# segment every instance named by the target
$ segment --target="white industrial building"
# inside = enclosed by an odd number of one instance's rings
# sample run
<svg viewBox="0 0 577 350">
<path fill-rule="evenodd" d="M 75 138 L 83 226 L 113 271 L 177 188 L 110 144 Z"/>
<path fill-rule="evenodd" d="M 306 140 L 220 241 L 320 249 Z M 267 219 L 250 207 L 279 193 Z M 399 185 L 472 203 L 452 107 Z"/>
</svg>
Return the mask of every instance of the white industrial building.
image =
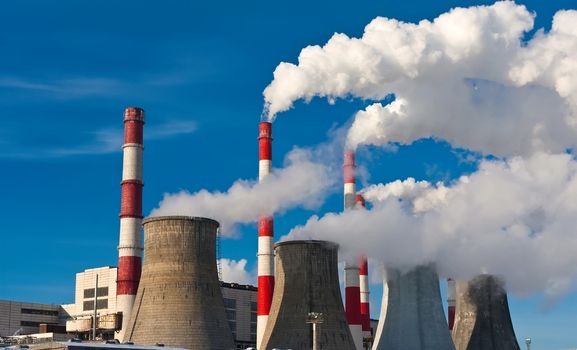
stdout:
<svg viewBox="0 0 577 350">
<path fill-rule="evenodd" d="M 105 266 L 107 267 L 92 268 L 76 274 L 75 293 L 75 303 L 62 305 L 62 308 L 73 318 L 85 316 L 92 316 L 94 311 L 94 303 L 97 298 L 97 314 L 101 315 L 116 313 L 116 285 L 117 267 Z M 98 274 L 98 291 L 95 299 L 95 283 Z"/>
<path fill-rule="evenodd" d="M 221 290 L 223 295 L 223 299 L 227 317 L 230 326 L 233 333 L 237 349 L 245 349 L 249 347 L 255 347 L 256 343 L 257 311 L 257 288 L 250 285 L 243 285 L 232 283 L 221 282 Z"/>
</svg>

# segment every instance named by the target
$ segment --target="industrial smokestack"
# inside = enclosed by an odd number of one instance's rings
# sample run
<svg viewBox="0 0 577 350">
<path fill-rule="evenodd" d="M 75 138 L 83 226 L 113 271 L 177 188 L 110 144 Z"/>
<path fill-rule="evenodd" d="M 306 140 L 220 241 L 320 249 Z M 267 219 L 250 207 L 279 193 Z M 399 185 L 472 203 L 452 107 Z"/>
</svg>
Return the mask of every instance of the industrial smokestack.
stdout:
<svg viewBox="0 0 577 350">
<path fill-rule="evenodd" d="M 124 120 L 123 169 L 122 175 L 121 190 L 120 235 L 118 248 L 119 256 L 117 278 L 117 310 L 122 312 L 122 329 L 117 335 L 118 340 L 122 340 L 129 320 L 140 280 L 142 248 L 141 230 L 142 214 L 142 166 L 144 111 L 140 108 L 130 107 L 125 109 Z"/>
<path fill-rule="evenodd" d="M 508 306 L 507 295 L 503 285 L 503 281 L 493 275 L 480 275 L 469 281 L 460 281 L 456 282 L 457 300 L 457 307 L 454 328 L 452 333 L 455 346 L 457 350 L 519 350 L 512 323 Z"/>
<path fill-rule="evenodd" d="M 323 241 L 288 241 L 279 243 L 275 247 L 277 280 L 269 319 L 260 350 L 270 350 L 274 348 L 301 350 L 310 350 L 313 343 L 311 325 L 306 323 L 309 313 L 321 313 L 322 324 L 320 323 L 317 331 L 318 349 L 337 350 L 355 350 L 355 345 L 346 322 L 338 280 L 338 246 L 334 243 Z"/>
<path fill-rule="evenodd" d="M 358 261 L 345 261 L 345 268 L 344 272 L 345 284 L 345 307 L 347 319 L 355 345 L 357 350 L 363 350 L 363 333 L 361 319 L 360 281 Z M 343 170 L 344 176 L 344 210 L 354 209 L 356 205 L 356 188 L 355 165 L 355 155 L 353 150 L 346 150 L 344 154 Z"/>
<path fill-rule="evenodd" d="M 270 311 L 275 282 L 274 277 L 274 255 L 273 251 L 274 237 L 274 226 L 272 217 L 261 217 L 258 226 L 258 284 L 257 307 L 257 347 L 259 350 L 266 327 Z M 272 166 L 272 124 L 269 122 L 261 122 L 259 126 L 259 181 L 262 181 L 270 174 Z"/>
<path fill-rule="evenodd" d="M 145 345 L 162 343 L 168 346 L 190 349 L 234 350 L 234 342 L 225 312 L 216 263 L 216 235 L 219 223 L 211 219 L 195 217 L 169 216 L 148 218 L 144 221 L 145 241 L 145 254 L 141 280 L 133 312 L 128 325 L 125 338 L 130 341 Z"/>
<path fill-rule="evenodd" d="M 456 289 L 455 282 L 452 278 L 448 278 L 447 283 L 447 296 L 448 312 L 447 316 L 448 320 L 448 324 L 449 330 L 453 330 L 455 317 L 456 297 Z"/>
<path fill-rule="evenodd" d="M 387 270 L 388 302 L 386 306 L 386 317 L 380 337 L 373 346 L 373 350 L 455 350 L 454 346 L 447 326 L 440 295 L 438 275 L 431 266 L 421 266 L 403 274 L 397 270 Z"/>
<path fill-rule="evenodd" d="M 369 290 L 368 265 L 367 257 L 364 255 L 362 255 L 359 260 L 359 268 L 360 290 L 360 307 L 361 321 L 363 334 L 363 338 L 369 338 L 372 336 L 370 323 Z M 364 198 L 361 194 L 357 194 L 356 199 L 357 207 L 365 208 L 365 202 Z"/>
</svg>

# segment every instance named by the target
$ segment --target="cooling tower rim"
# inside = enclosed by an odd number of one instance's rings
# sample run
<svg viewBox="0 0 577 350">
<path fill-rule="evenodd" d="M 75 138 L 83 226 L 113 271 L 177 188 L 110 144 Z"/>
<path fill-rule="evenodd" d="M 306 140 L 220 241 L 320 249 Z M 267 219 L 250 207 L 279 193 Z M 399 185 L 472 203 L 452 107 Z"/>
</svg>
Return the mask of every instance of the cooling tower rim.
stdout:
<svg viewBox="0 0 577 350">
<path fill-rule="evenodd" d="M 176 220 L 187 221 L 191 221 L 210 222 L 215 223 L 219 228 L 221 224 L 217 221 L 213 219 L 204 217 L 190 216 L 180 216 L 174 215 L 172 216 L 158 216 L 148 217 L 144 219 L 143 218 L 142 224 L 143 226 L 151 222 L 160 221 Z"/>
<path fill-rule="evenodd" d="M 275 249 L 282 246 L 290 245 L 294 245 L 309 244 L 318 245 L 329 246 L 329 247 L 338 249 L 339 245 L 335 242 L 322 240 L 287 240 L 289 241 L 284 241 L 276 243 L 274 246 Z"/>
</svg>

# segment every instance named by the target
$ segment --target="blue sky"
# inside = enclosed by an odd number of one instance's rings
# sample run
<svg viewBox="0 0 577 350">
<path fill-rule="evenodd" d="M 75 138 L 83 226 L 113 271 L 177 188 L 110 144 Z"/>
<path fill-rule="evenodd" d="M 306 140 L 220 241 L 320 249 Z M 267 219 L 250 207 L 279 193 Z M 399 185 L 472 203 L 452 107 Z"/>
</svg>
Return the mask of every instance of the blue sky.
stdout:
<svg viewBox="0 0 577 350">
<path fill-rule="evenodd" d="M 307 45 L 324 43 L 335 31 L 357 36 L 374 16 L 385 16 L 407 21 L 433 18 L 453 7 L 492 3 L 485 1 L 425 1 L 403 2 L 376 1 L 204 2 L 172 1 L 98 1 L 20 1 L 1 4 L 0 17 L 0 208 L 3 265 L 0 271 L 0 299 L 61 303 L 73 302 L 74 274 L 86 268 L 116 264 L 120 200 L 122 112 L 125 106 L 136 105 L 146 110 L 144 182 L 144 214 L 155 208 L 165 192 L 226 189 L 237 179 L 254 179 L 257 174 L 257 126 L 263 105 L 262 90 L 271 81 L 274 68 L 281 61 L 295 62 L 300 49 Z M 474 170 L 474 164 L 466 163 L 447 143 L 424 140 L 393 153 L 374 148 L 361 152 L 358 161 L 369 169 L 371 184 L 409 177 L 434 181 L 449 180 Z M 532 336 L 534 349 L 564 349 L 577 346 L 577 337 L 572 327 L 577 323 L 577 295 L 570 295 L 553 306 L 544 305 L 541 295 L 511 296 L 511 309 L 518 337 Z M 312 146 L 326 140 L 329 128 L 346 123 L 355 111 L 367 104 L 362 101 L 339 101 L 334 106 L 318 99 L 309 104 L 298 102 L 296 108 L 280 115 L 275 122 L 274 164 L 281 167 L 283 156 L 295 146 Z M 246 258 L 253 269 L 257 242 L 255 227 L 243 227 L 241 238 L 222 242 L 222 256 L 233 259 Z M 537 14 L 536 27 L 547 27 L 557 9 L 576 8 L 575 2 L 562 0 L 551 4 L 540 1 L 523 2 Z M 301 209 L 291 211 L 277 219 L 275 229 L 278 237 L 313 214 Z M 339 211 L 343 201 L 339 192 L 331 196 L 318 212 Z M 374 285 L 372 299 L 380 300 L 379 286 Z M 373 306 L 374 317 L 378 316 L 378 307 Z"/>
</svg>

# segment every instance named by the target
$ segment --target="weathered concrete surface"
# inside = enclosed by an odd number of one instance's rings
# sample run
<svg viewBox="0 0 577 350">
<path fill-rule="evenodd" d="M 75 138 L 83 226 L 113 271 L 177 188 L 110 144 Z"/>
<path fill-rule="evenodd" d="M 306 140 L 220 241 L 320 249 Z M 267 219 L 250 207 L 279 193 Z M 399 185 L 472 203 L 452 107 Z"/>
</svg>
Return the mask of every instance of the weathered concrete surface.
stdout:
<svg viewBox="0 0 577 350">
<path fill-rule="evenodd" d="M 233 338 L 226 318 L 216 265 L 215 239 L 219 223 L 211 219 L 188 217 L 160 217 L 144 220 L 145 242 L 145 254 L 141 279 L 125 339 L 144 345 L 163 343 L 168 346 L 196 349 L 226 350 L 235 348 Z"/>
<path fill-rule="evenodd" d="M 324 314 L 324 323 L 318 325 L 319 349 L 328 350 L 354 350 L 355 346 L 346 319 L 339 286 L 337 260 L 338 245 L 323 241 L 289 241 L 275 244 L 275 252 L 276 282 L 270 314 L 260 350 L 269 350 L 276 348 L 298 350 L 310 350 L 312 346 L 312 336 L 311 325 L 306 323 L 306 319 L 309 312 L 319 312 Z"/>
<path fill-rule="evenodd" d="M 457 281 L 457 299 L 456 316 L 453 331 L 453 338 L 457 350 L 520 350 L 516 339 L 509 311 L 507 297 L 502 280 L 492 275 L 480 275 L 469 281 Z"/>
<path fill-rule="evenodd" d="M 401 273 L 395 270 L 387 270 L 388 300 L 385 322 L 379 339 L 375 343 L 372 349 L 381 350 L 455 350 L 444 314 L 439 287 L 439 277 L 432 267 L 426 266 L 420 266 L 406 273 Z"/>
</svg>

